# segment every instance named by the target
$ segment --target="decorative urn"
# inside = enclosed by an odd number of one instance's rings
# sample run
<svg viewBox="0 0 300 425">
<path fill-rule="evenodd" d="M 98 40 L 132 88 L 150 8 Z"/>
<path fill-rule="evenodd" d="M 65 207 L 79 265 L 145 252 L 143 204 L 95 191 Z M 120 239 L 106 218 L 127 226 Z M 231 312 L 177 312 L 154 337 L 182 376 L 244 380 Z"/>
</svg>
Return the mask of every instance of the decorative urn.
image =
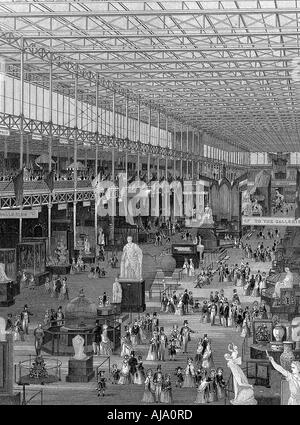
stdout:
<svg viewBox="0 0 300 425">
<path fill-rule="evenodd" d="M 283 352 L 280 356 L 280 363 L 283 368 L 290 372 L 291 372 L 291 364 L 295 359 L 295 357 L 293 353 L 293 341 L 283 341 Z"/>
<path fill-rule="evenodd" d="M 273 331 L 273 335 L 275 339 L 276 342 L 282 342 L 283 339 L 285 334 L 285 330 L 284 326 L 279 323 L 274 327 Z"/>
</svg>

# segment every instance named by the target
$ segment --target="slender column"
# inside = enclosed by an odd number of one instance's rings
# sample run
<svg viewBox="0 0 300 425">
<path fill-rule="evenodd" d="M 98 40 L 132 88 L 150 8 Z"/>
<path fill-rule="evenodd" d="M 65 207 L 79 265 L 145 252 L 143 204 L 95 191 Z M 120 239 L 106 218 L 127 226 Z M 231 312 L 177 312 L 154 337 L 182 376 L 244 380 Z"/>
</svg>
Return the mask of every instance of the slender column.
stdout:
<svg viewBox="0 0 300 425">
<path fill-rule="evenodd" d="M 111 233 L 111 242 L 113 246 L 114 244 L 115 224 L 115 211 L 113 207 L 112 215 L 112 219 L 111 224 L 112 222 Z M 116 99 L 115 92 L 113 92 L 113 113 L 112 128 L 112 132 L 114 136 L 115 134 L 115 118 L 116 108 L 115 101 Z M 112 181 L 114 184 L 115 180 L 115 150 L 116 149 L 112 148 Z"/>
<path fill-rule="evenodd" d="M 195 132 L 193 129 L 192 134 L 192 151 L 194 154 L 195 150 Z M 191 170 L 192 175 L 192 179 L 194 179 L 194 160 L 192 159 L 191 163 L 192 167 L 192 172 Z"/>
<path fill-rule="evenodd" d="M 180 149 L 181 153 L 180 168 L 180 177 L 182 180 L 183 176 L 183 161 L 182 157 L 183 147 L 183 125 L 181 125 L 181 132 Z"/>
<path fill-rule="evenodd" d="M 98 176 L 98 164 L 99 144 L 99 85 L 98 81 L 97 81 L 95 89 L 96 93 L 95 92 L 96 98 L 96 117 L 95 126 L 96 140 L 95 159 L 95 177 L 97 180 Z M 95 236 L 95 256 L 96 254 L 97 241 L 98 233 L 98 214 L 96 200 L 96 196 L 95 199 L 95 209 L 94 216 Z"/>
<path fill-rule="evenodd" d="M 27 135 L 26 138 L 26 167 L 29 167 L 29 157 L 30 153 L 28 152 L 30 152 L 29 143 L 29 135 Z"/>
<path fill-rule="evenodd" d="M 157 140 L 157 146 L 160 147 L 160 113 L 158 110 L 158 123 Z M 157 161 L 157 179 L 159 182 L 160 176 L 160 154 L 158 154 Z"/>
<path fill-rule="evenodd" d="M 75 129 L 74 136 L 74 146 L 73 144 L 74 152 L 74 191 L 73 212 L 73 234 L 74 250 L 76 247 L 76 230 L 77 208 L 77 148 L 78 150 L 77 144 L 77 140 L 78 118 L 78 75 L 76 71 L 75 80 L 75 107 L 74 128 Z"/>
<path fill-rule="evenodd" d="M 186 131 L 186 151 L 189 152 L 189 129 L 187 126 Z M 186 179 L 190 178 L 189 177 L 189 161 L 187 158 L 186 163 Z"/>
<path fill-rule="evenodd" d="M 176 147 L 176 129 L 175 124 L 174 122 L 173 138 L 173 150 L 175 153 Z M 174 153 L 173 164 L 173 169 L 174 179 L 176 176 L 176 156 Z"/>
<path fill-rule="evenodd" d="M 128 138 L 129 134 L 129 101 L 127 97 L 126 100 L 126 110 L 125 115 L 126 113 L 125 118 L 125 130 L 126 138 Z"/>
<path fill-rule="evenodd" d="M 20 161 L 19 166 L 20 170 L 23 170 L 23 166 L 24 144 L 24 53 L 23 44 L 24 40 L 22 39 L 21 61 L 21 66 L 20 75 L 21 83 L 20 104 Z M 22 240 L 22 214 L 23 206 L 21 202 L 20 209 L 19 230 L 19 242 L 23 241 Z"/>
<path fill-rule="evenodd" d="M 48 155 L 49 153 L 48 162 L 48 168 L 49 172 L 51 171 L 52 163 L 52 155 L 53 135 L 53 128 L 52 130 L 53 122 L 53 70 L 52 57 L 52 53 L 50 57 L 49 70 L 49 129 L 48 150 Z"/>
<path fill-rule="evenodd" d="M 147 161 L 147 178 L 148 182 L 150 181 L 151 177 L 151 155 L 149 151 Z M 148 140 L 149 148 L 150 150 L 151 142 L 151 105 L 149 108 L 149 112 L 148 133 Z"/>
</svg>

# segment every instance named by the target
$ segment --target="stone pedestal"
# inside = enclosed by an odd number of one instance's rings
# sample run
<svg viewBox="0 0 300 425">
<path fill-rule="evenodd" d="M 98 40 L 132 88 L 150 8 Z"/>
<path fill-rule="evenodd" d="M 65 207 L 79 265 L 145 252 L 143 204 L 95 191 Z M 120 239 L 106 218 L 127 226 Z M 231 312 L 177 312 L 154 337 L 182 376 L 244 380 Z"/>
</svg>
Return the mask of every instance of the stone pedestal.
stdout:
<svg viewBox="0 0 300 425">
<path fill-rule="evenodd" d="M 145 281 L 141 280 L 119 279 L 122 289 L 122 293 L 121 312 L 132 312 L 136 313 L 140 312 L 144 312 L 146 308 L 145 301 Z"/>
<path fill-rule="evenodd" d="M 95 373 L 93 369 L 93 356 L 91 356 L 84 360 L 70 359 L 68 363 L 68 374 L 66 377 L 66 381 L 69 382 L 89 382 L 95 375 Z"/>
<path fill-rule="evenodd" d="M 11 280 L 12 281 L 0 282 L 0 306 L 5 307 L 7 307 L 13 305 L 15 301 L 14 298 L 15 293 L 14 282 Z"/>
<path fill-rule="evenodd" d="M 6 335 L 6 341 L 0 341 L 0 405 L 17 405 L 21 404 L 20 392 L 16 393 L 13 392 L 13 355 L 13 341 L 11 335 Z"/>
</svg>

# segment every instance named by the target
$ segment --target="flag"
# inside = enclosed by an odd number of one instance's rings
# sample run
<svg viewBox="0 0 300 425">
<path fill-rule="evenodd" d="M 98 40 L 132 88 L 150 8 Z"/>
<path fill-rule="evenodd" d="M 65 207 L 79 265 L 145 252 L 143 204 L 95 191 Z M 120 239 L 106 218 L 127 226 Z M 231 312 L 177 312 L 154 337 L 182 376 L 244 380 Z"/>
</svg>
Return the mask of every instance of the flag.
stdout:
<svg viewBox="0 0 300 425">
<path fill-rule="evenodd" d="M 23 177 L 24 169 L 22 169 L 13 179 L 14 189 L 16 201 L 16 206 L 21 206 L 23 202 L 23 196 L 24 186 Z"/>
<path fill-rule="evenodd" d="M 49 172 L 46 176 L 44 180 L 48 187 L 51 193 L 53 191 L 54 187 L 54 172 L 53 170 Z"/>
<path fill-rule="evenodd" d="M 296 204 L 295 215 L 295 220 L 299 219 L 300 217 L 300 171 L 298 170 L 297 169 L 296 182 L 296 198 L 295 200 Z"/>
</svg>

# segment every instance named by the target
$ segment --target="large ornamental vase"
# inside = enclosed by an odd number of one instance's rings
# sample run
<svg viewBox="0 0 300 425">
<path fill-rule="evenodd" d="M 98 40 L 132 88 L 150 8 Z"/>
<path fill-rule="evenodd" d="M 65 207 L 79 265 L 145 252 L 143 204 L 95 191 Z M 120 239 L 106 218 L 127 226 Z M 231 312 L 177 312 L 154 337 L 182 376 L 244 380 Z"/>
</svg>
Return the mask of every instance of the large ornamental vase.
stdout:
<svg viewBox="0 0 300 425">
<path fill-rule="evenodd" d="M 283 352 L 280 356 L 280 363 L 283 368 L 290 372 L 291 372 L 291 364 L 295 359 L 295 357 L 292 350 L 293 348 L 293 342 L 291 341 L 284 341 L 283 344 Z"/>
<path fill-rule="evenodd" d="M 273 331 L 273 335 L 275 339 L 276 342 L 282 342 L 283 338 L 285 334 L 285 328 L 281 324 L 278 324 L 274 327 Z"/>
</svg>

